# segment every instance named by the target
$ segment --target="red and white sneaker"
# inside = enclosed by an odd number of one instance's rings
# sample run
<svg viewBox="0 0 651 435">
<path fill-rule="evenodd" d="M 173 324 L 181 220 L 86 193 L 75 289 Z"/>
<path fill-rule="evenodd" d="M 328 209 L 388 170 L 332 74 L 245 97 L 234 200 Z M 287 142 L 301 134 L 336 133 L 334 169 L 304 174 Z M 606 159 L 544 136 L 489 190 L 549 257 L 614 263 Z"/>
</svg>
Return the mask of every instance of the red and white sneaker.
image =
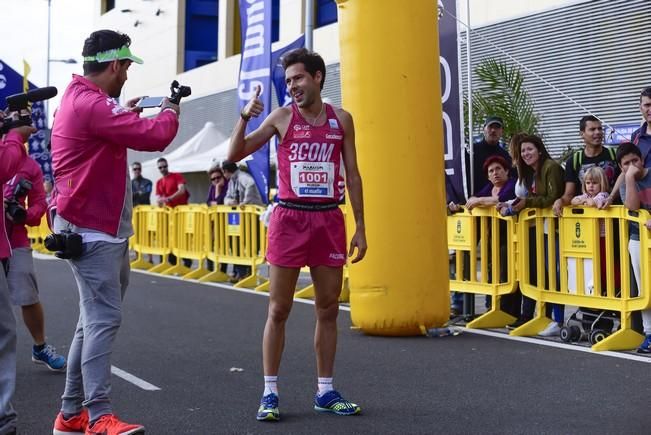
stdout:
<svg viewBox="0 0 651 435">
<path fill-rule="evenodd" d="M 91 426 L 89 425 L 86 430 L 85 435 L 123 435 L 144 434 L 145 430 L 144 426 L 135 424 L 128 424 L 119 420 L 118 417 L 112 414 L 107 414 L 102 416 Z"/>
<path fill-rule="evenodd" d="M 53 435 L 84 435 L 86 431 L 89 422 L 89 418 L 87 409 L 83 408 L 81 413 L 67 420 L 64 420 L 63 413 L 59 412 L 54 422 Z"/>
</svg>

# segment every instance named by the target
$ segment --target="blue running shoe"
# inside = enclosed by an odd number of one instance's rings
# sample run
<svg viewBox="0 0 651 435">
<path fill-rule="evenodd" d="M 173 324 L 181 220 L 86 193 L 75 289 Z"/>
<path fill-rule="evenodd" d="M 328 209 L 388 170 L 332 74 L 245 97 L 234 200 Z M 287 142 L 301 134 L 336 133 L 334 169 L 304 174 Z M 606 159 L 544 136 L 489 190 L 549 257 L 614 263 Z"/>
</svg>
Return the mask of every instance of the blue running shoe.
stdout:
<svg viewBox="0 0 651 435">
<path fill-rule="evenodd" d="M 46 365 L 49 369 L 53 371 L 62 372 L 66 370 L 66 359 L 64 356 L 57 354 L 55 349 L 52 345 L 47 345 L 40 351 L 32 350 L 32 361 L 37 364 L 42 364 Z"/>
<path fill-rule="evenodd" d="M 321 412 L 331 412 L 336 414 L 345 416 L 358 414 L 361 412 L 361 408 L 357 405 L 345 399 L 334 389 L 323 394 L 322 396 L 316 395 L 314 401 L 314 410 Z"/>
<path fill-rule="evenodd" d="M 650 354 L 651 354 L 651 335 L 646 335 L 645 339 L 638 349 L 637 348 L 637 353 Z"/>
<path fill-rule="evenodd" d="M 279 399 L 277 395 L 271 392 L 270 394 L 263 396 L 256 417 L 258 421 L 280 421 L 280 416 L 278 406 Z"/>
</svg>

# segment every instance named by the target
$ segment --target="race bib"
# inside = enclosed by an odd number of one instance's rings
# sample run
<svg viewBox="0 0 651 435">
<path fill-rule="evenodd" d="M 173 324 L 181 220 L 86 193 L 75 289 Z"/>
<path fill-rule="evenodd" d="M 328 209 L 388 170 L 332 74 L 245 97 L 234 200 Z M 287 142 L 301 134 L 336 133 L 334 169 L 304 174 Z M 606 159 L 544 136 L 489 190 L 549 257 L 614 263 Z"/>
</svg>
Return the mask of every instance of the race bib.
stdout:
<svg viewBox="0 0 651 435">
<path fill-rule="evenodd" d="M 291 164 L 291 186 L 294 193 L 297 197 L 324 198 L 334 198 L 334 162 L 295 162 Z"/>
</svg>

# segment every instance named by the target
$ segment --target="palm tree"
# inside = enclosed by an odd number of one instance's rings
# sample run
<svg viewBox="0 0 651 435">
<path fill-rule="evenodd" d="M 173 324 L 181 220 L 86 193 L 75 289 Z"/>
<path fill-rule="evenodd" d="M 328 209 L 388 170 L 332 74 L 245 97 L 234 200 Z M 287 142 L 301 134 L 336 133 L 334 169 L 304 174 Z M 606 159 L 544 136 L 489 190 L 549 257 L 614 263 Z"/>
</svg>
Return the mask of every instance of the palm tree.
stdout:
<svg viewBox="0 0 651 435">
<path fill-rule="evenodd" d="M 476 89 L 473 93 L 473 131 L 481 129 L 483 122 L 487 116 L 500 116 L 504 121 L 504 139 L 508 141 L 513 134 L 520 132 L 525 132 L 531 134 L 539 134 L 538 125 L 540 118 L 535 112 L 534 105 L 524 85 L 524 76 L 518 67 L 509 65 L 505 62 L 489 58 L 482 61 L 475 69 L 475 75 L 480 79 Z M 464 113 L 467 121 L 467 99 L 464 99 Z"/>
</svg>

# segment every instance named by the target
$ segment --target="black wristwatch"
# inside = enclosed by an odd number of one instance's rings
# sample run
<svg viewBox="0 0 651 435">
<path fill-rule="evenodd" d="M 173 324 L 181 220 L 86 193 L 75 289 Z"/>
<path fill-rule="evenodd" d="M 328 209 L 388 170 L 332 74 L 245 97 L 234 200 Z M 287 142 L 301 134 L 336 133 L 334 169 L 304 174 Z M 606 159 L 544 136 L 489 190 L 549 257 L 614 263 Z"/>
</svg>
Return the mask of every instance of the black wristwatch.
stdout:
<svg viewBox="0 0 651 435">
<path fill-rule="evenodd" d="M 241 118 L 245 121 L 248 122 L 250 120 L 251 116 L 252 115 L 246 115 L 243 110 L 240 113 Z"/>
</svg>

